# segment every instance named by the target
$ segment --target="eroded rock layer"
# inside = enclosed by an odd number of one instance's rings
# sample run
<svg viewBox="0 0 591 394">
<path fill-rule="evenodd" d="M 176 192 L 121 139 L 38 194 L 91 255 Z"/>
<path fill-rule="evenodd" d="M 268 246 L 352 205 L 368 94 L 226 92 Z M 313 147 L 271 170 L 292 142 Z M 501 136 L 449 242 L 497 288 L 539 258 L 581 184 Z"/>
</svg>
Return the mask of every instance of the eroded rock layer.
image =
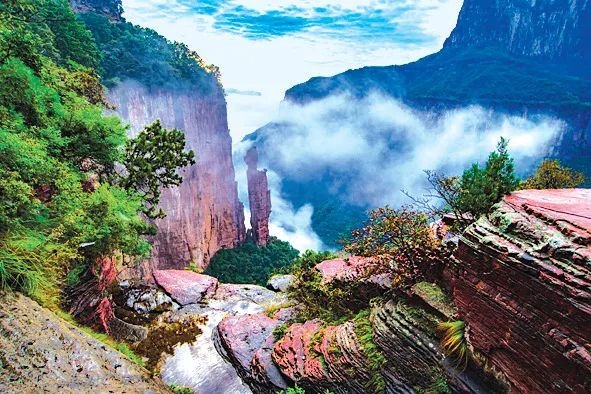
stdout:
<svg viewBox="0 0 591 394">
<path fill-rule="evenodd" d="M 455 279 L 453 296 L 462 317 L 468 325 L 470 342 L 496 369 L 504 374 L 515 392 L 528 393 L 591 392 L 591 190 L 572 189 L 568 190 L 520 191 L 507 197 L 491 215 L 482 218 L 465 232 L 454 255 L 459 271 Z"/>
<path fill-rule="evenodd" d="M 411 393 L 419 389 L 428 391 L 447 387 L 455 392 L 478 393 L 496 393 L 497 387 L 487 382 L 484 375 L 470 362 L 466 370 L 456 368 L 457 364 L 445 357 L 439 349 L 436 327 L 439 322 L 449 319 L 448 302 L 441 307 L 430 298 L 436 287 L 440 298 L 444 295 L 434 284 L 422 283 L 410 298 L 373 301 L 369 311 L 362 312 L 356 318 L 340 324 L 331 324 L 318 320 L 289 324 L 292 315 L 283 312 L 293 308 L 287 307 L 268 314 L 256 314 L 225 319 L 217 328 L 223 351 L 255 393 L 273 393 L 295 383 L 310 393 L 324 393 L 326 389 L 336 393 Z M 365 284 L 358 289 L 374 287 L 372 291 L 362 291 L 359 296 L 383 293 L 393 282 L 377 270 L 373 259 L 352 257 L 347 259 L 328 260 L 317 265 L 316 270 L 320 273 L 319 283 L 341 286 L 345 283 L 357 282 Z"/>
<path fill-rule="evenodd" d="M 154 239 L 151 259 L 138 268 L 139 274 L 150 281 L 153 270 L 184 268 L 192 261 L 201 267 L 206 267 L 211 257 L 220 249 L 234 247 L 245 239 L 244 216 L 243 207 L 238 197 L 231 151 L 231 139 L 228 129 L 225 99 L 220 89 L 213 89 L 207 96 L 202 93 L 193 94 L 189 91 L 159 90 L 148 90 L 138 83 L 126 82 L 109 92 L 109 98 L 116 107 L 119 115 L 131 125 L 131 135 L 135 134 L 158 118 L 166 128 L 177 128 L 185 133 L 187 149 L 193 149 L 196 155 L 196 164 L 182 171 L 183 182 L 180 187 L 168 189 L 162 195 L 161 206 L 168 216 L 156 221 L 158 232 Z"/>
</svg>

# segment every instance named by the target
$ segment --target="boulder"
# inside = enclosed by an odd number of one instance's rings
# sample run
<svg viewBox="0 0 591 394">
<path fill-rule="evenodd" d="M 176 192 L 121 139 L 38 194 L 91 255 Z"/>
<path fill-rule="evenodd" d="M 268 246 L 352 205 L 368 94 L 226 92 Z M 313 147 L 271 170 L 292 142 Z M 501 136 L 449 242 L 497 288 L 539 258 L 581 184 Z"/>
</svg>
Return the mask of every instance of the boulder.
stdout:
<svg viewBox="0 0 591 394">
<path fill-rule="evenodd" d="M 126 322 L 114 316 L 109 323 L 110 335 L 117 340 L 121 341 L 132 342 L 138 342 L 142 341 L 146 339 L 148 335 L 148 329 L 145 327 L 129 323 Z"/>
<path fill-rule="evenodd" d="M 290 286 L 291 286 L 295 279 L 294 275 L 273 275 L 268 281 L 266 287 L 271 290 L 278 292 L 287 292 Z"/>
<path fill-rule="evenodd" d="M 178 303 L 183 306 L 190 304 L 198 303 L 206 297 L 212 296 L 215 292 L 218 286 L 218 279 L 186 270 L 158 270 L 154 272 L 154 278 L 157 284 Z"/>
<path fill-rule="evenodd" d="M 481 218 L 464 232 L 454 256 L 457 268 L 453 283 L 453 297 L 462 319 L 468 324 L 470 342 L 476 351 L 485 357 L 491 366 L 504 375 L 514 392 L 525 393 L 591 392 L 591 190 L 571 189 L 567 190 L 528 190 L 516 192 L 505 198 L 489 216 Z"/>
<path fill-rule="evenodd" d="M 169 310 L 178 309 L 178 305 L 165 293 L 157 288 L 146 287 L 144 288 L 138 288 L 130 289 L 126 294 L 126 300 L 125 305 L 136 312 L 143 314 L 157 312 L 164 312 Z"/>
<path fill-rule="evenodd" d="M 223 320 L 217 327 L 217 333 L 225 354 L 237 370 L 240 376 L 251 385 L 256 392 L 264 392 L 275 393 L 277 389 L 285 389 L 287 385 L 276 366 L 272 362 L 271 356 L 273 341 L 273 330 L 280 325 L 279 321 L 268 317 L 263 313 L 258 314 L 230 317 Z"/>
</svg>

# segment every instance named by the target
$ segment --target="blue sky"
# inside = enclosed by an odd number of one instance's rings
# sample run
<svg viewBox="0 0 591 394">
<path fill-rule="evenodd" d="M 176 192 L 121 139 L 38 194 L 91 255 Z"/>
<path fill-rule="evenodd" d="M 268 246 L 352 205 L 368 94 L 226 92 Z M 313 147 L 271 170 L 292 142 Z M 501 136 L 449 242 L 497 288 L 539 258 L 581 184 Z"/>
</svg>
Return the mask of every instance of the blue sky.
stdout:
<svg viewBox="0 0 591 394">
<path fill-rule="evenodd" d="M 230 130 L 235 141 L 272 119 L 286 89 L 311 77 L 333 75 L 351 68 L 357 68 L 369 65 L 386 65 L 407 63 L 438 50 L 455 24 L 462 0 L 230 0 L 123 0 L 127 20 L 156 30 L 168 38 L 186 43 L 207 61 L 220 66 L 225 87 L 233 91 L 228 96 Z"/>
</svg>

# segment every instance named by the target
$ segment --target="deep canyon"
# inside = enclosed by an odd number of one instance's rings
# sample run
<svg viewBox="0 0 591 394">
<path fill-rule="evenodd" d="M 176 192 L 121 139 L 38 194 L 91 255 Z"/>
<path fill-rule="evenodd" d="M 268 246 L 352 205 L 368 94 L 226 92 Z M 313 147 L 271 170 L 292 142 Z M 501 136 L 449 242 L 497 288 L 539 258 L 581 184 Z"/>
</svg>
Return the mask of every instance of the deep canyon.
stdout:
<svg viewBox="0 0 591 394">
<path fill-rule="evenodd" d="M 591 393 L 591 189 L 581 187 L 539 190 L 517 190 L 503 196 L 491 209 L 464 228 L 454 227 L 461 218 L 445 216 L 424 226 L 441 251 L 418 282 L 403 288 L 399 274 L 377 256 L 367 257 L 338 253 L 272 276 L 266 286 L 226 283 L 203 273 L 218 252 L 252 243 L 261 249 L 273 244 L 272 222 L 277 209 L 312 206 L 311 227 L 332 248 L 338 235 L 362 224 L 366 209 L 398 201 L 384 190 L 424 185 L 413 178 L 419 164 L 436 163 L 438 170 L 453 171 L 466 165 L 487 147 L 481 140 L 509 132 L 520 145 L 516 149 L 517 163 L 532 166 L 543 158 L 555 158 L 591 177 L 591 76 L 587 67 L 591 58 L 591 1 L 465 0 L 456 26 L 440 52 L 402 66 L 368 67 L 329 77 L 316 77 L 285 92 L 286 114 L 248 136 L 240 147 L 246 154 L 234 163 L 225 94 L 217 69 L 189 51 L 189 61 L 199 78 L 193 79 L 165 67 L 152 73 L 168 72 L 176 79 L 153 84 L 120 68 L 103 77 L 110 106 L 105 112 L 121 117 L 131 138 L 158 119 L 165 128 L 181 130 L 197 162 L 179 170 L 183 184 L 164 190 L 160 204 L 167 217 L 148 220 L 158 231 L 149 237 L 152 255 L 136 264 L 118 267 L 116 257 L 102 256 L 89 271 L 93 276 L 89 286 L 103 300 L 90 315 L 110 337 L 122 342 L 113 349 L 93 337 L 84 328 L 17 292 L 0 294 L 0 392 L 232 393 L 291 393 L 295 386 L 307 393 Z M 106 40 L 105 26 L 127 26 L 120 0 L 69 0 L 70 4 L 98 40 Z M 299 284 L 323 308 L 340 296 L 355 314 L 307 318 L 305 303 L 295 298 Z M 177 61 L 179 47 L 148 30 L 128 28 Z M 251 228 L 247 227 L 235 168 L 244 168 Z M 455 328 L 454 352 L 445 346 L 441 326 Z M 134 61 L 146 55 L 138 45 L 127 49 Z M 121 345 L 129 345 L 142 361 L 136 364 Z M 454 150 L 461 136 L 472 151 Z M 273 192 L 282 198 L 281 204 L 272 201 Z M 440 147 L 433 147 L 436 136 L 442 137 Z"/>
</svg>

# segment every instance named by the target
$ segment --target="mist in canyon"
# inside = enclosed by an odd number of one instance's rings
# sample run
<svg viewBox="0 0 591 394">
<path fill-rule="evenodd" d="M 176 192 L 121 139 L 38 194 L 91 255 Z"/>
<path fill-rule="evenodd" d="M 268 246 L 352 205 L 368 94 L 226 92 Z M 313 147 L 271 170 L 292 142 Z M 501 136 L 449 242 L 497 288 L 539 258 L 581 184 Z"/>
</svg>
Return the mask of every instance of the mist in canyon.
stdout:
<svg viewBox="0 0 591 394">
<path fill-rule="evenodd" d="M 255 139 L 261 151 L 260 167 L 267 168 L 272 194 L 271 234 L 288 241 L 300 250 L 324 248 L 322 241 L 312 229 L 311 220 L 314 208 L 310 203 L 296 208 L 282 191 L 282 182 L 285 177 L 300 183 L 323 177 L 330 180 L 329 190 L 336 200 L 368 208 L 386 205 L 399 206 L 412 202 L 402 191 L 418 196 L 423 194 L 427 186 L 424 170 L 438 170 L 450 175 L 459 175 L 474 162 L 484 162 L 501 137 L 508 139 L 510 153 L 514 157 L 518 173 L 524 177 L 545 156 L 566 126 L 561 120 L 545 115 L 516 116 L 501 113 L 479 106 L 471 106 L 437 112 L 418 110 L 409 107 L 405 103 L 377 93 L 373 93 L 360 99 L 344 94 L 331 96 L 305 105 L 283 102 L 271 126 L 263 128 L 234 146 L 234 160 L 237 171 L 240 197 L 244 201 L 246 196 L 245 167 L 242 158 Z"/>
</svg>

